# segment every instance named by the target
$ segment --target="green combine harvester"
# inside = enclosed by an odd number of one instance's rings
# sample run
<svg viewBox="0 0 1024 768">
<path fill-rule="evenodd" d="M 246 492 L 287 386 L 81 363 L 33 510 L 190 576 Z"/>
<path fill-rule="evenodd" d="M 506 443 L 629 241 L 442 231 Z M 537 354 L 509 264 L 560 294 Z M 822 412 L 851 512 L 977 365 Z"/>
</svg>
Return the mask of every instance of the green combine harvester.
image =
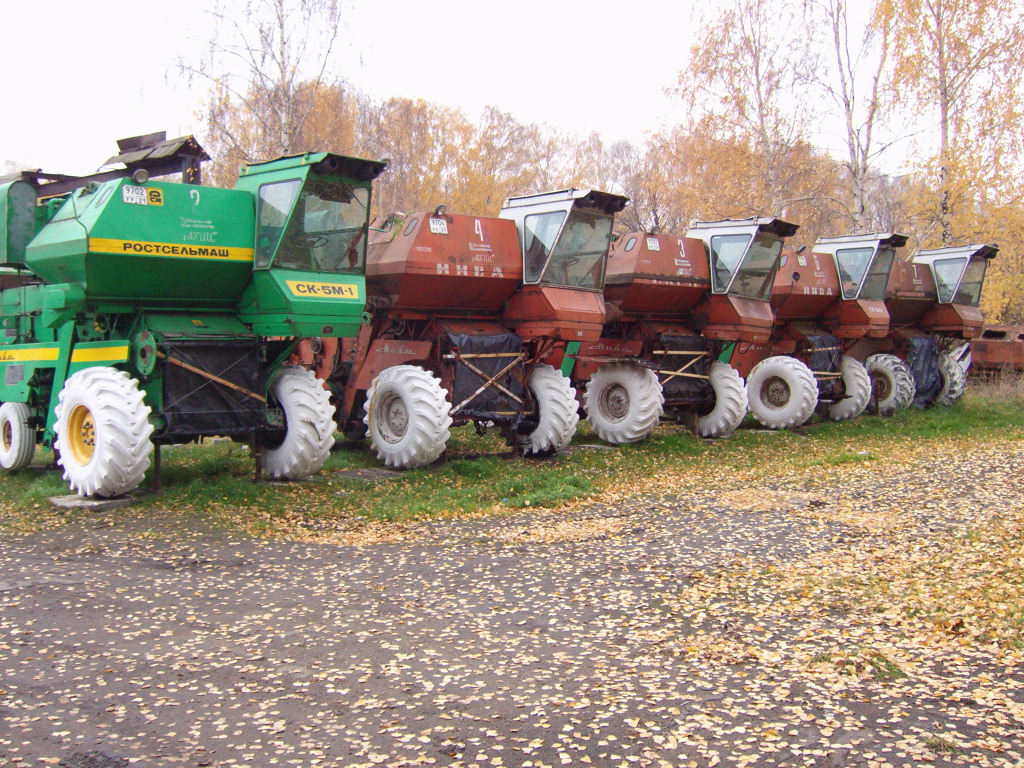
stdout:
<svg viewBox="0 0 1024 768">
<path fill-rule="evenodd" d="M 72 491 L 84 496 L 116 496 L 137 488 L 149 466 L 154 445 L 159 484 L 159 447 L 217 435 L 253 443 L 258 471 L 281 480 L 303 478 L 321 467 L 334 441 L 333 407 L 320 379 L 287 361 L 299 337 L 355 337 L 362 322 L 365 302 L 364 265 L 372 182 L 387 164 L 326 153 L 306 154 L 245 166 L 234 190 L 150 179 L 181 172 L 184 181 L 198 182 L 199 163 L 208 158 L 191 136 L 167 141 L 162 133 L 117 142 L 121 153 L 106 162 L 125 167 L 80 178 L 30 171 L 0 180 L 0 273 L 3 322 L 0 344 L 0 466 L 13 471 L 29 464 L 37 443 L 52 448 Z"/>
</svg>

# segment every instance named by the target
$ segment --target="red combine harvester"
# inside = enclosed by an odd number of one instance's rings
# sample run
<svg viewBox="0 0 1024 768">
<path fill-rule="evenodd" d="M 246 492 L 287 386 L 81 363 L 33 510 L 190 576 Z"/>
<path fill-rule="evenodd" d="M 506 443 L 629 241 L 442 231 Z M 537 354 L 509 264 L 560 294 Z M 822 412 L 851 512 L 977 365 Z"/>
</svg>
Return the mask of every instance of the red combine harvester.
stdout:
<svg viewBox="0 0 1024 768">
<path fill-rule="evenodd" d="M 576 400 L 568 379 L 543 359 L 568 343 L 598 340 L 604 315 L 602 289 L 614 215 L 625 207 L 628 198 L 592 190 L 570 190 L 509 199 L 498 218 L 451 215 L 440 205 L 434 212 L 389 216 L 380 229 L 371 232 L 367 260 L 368 311 L 371 315 L 354 344 L 347 344 L 339 351 L 329 339 L 315 355 L 308 349 L 306 362 L 325 374 L 338 405 L 338 424 L 349 438 L 368 436 L 379 458 L 398 469 L 429 465 L 443 453 L 451 426 L 473 422 L 481 434 L 495 424 L 521 454 L 548 455 L 568 445 L 578 421 Z"/>
<path fill-rule="evenodd" d="M 895 249 L 906 243 L 904 235 L 875 234 L 818 239 L 812 251 L 784 251 L 772 290 L 771 303 L 775 319 L 771 340 L 766 344 L 739 346 L 730 361 L 741 373 L 747 373 L 748 407 L 760 423 L 770 428 L 790 428 L 807 422 L 818 408 L 821 416 L 837 421 L 856 417 L 867 407 L 871 393 L 871 383 L 865 367 L 850 351 L 859 338 L 886 336 L 889 318 L 883 300 L 886 282 L 895 257 Z"/>
<path fill-rule="evenodd" d="M 796 226 L 778 219 L 764 218 L 695 225 L 715 244 L 710 247 L 697 237 L 683 238 L 639 232 L 619 237 L 609 258 L 605 288 L 606 320 L 601 339 L 584 345 L 568 358 L 573 383 L 582 394 L 588 421 L 598 436 L 611 443 L 633 442 L 645 438 L 659 422 L 659 415 L 691 423 L 701 436 L 716 437 L 736 429 L 747 411 L 743 379 L 721 356 L 727 356 L 735 342 L 766 342 L 773 322 L 767 298 L 784 238 L 796 233 Z"/>
<path fill-rule="evenodd" d="M 962 397 L 966 384 L 966 370 L 970 363 L 970 341 L 981 334 L 984 317 L 978 306 L 988 261 L 996 256 L 999 247 L 992 245 L 970 245 L 919 251 L 909 262 L 901 261 L 895 264 L 887 286 L 885 302 L 890 316 L 890 332 L 882 338 L 864 338 L 852 348 L 851 354 L 865 361 L 872 377 L 880 410 L 890 410 L 916 403 L 920 405 L 951 405 Z"/>
<path fill-rule="evenodd" d="M 988 372 L 1005 371 L 1024 371 L 1024 325 L 986 325 L 980 336 L 971 342 L 971 369 Z"/>
</svg>

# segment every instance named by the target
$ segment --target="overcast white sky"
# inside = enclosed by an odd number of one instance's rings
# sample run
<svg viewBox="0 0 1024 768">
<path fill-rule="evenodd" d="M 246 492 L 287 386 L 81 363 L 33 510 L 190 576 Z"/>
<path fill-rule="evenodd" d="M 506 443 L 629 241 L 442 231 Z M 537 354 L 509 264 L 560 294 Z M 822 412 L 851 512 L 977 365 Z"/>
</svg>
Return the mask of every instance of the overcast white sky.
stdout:
<svg viewBox="0 0 1024 768">
<path fill-rule="evenodd" d="M 641 140 L 644 131 L 661 126 L 675 106 L 664 92 L 684 65 L 694 23 L 691 2 L 579 0 L 519 0 L 515 3 L 490 3 L 485 0 L 347 0 L 337 74 L 375 97 L 402 95 L 460 107 L 473 119 L 490 103 L 526 122 L 541 122 L 583 134 L 595 129 L 608 140 Z M 204 84 L 186 85 L 174 67 L 179 58 L 196 61 L 210 35 L 209 18 L 203 11 L 214 0 L 176 0 L 172 2 L 108 0 L 92 3 L 60 1 L 9 3 L 3 12 L 3 43 L 0 48 L 5 110 L 0 126 L 0 161 L 65 173 L 88 173 L 115 151 L 114 139 L 164 129 L 172 136 L 202 131 L 194 112 L 203 97 Z"/>
</svg>

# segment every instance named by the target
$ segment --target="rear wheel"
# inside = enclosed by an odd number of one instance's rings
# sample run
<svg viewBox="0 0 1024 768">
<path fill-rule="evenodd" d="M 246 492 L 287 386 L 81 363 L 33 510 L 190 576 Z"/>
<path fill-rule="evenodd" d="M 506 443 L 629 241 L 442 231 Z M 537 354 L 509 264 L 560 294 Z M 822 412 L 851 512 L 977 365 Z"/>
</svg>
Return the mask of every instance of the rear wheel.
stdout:
<svg viewBox="0 0 1024 768">
<path fill-rule="evenodd" d="M 637 442 L 647 437 L 658 425 L 664 400 L 661 384 L 653 371 L 635 364 L 625 363 L 607 363 L 597 370 L 587 385 L 583 403 L 588 423 L 601 439 L 614 444 Z"/>
<path fill-rule="evenodd" d="M 134 490 L 142 481 L 149 466 L 150 438 L 153 428 L 148 420 L 151 410 L 145 403 L 137 381 L 123 371 L 104 367 L 94 367 L 82 370 L 68 378 L 59 395 L 55 423 L 57 460 L 72 491 L 84 496 L 116 496 Z"/>
<path fill-rule="evenodd" d="M 941 353 L 939 364 L 942 381 L 942 387 L 935 400 L 935 405 L 950 406 L 958 402 L 963 396 L 967 384 L 965 372 L 958 361 L 948 353 Z"/>
<path fill-rule="evenodd" d="M 367 392 L 365 422 L 374 452 L 386 465 L 401 469 L 409 469 L 427 465 L 435 461 L 442 453 L 450 436 L 449 428 L 452 423 L 450 407 L 439 379 L 419 366 L 399 365 L 384 370 L 375 378 Z"/>
<path fill-rule="evenodd" d="M 773 356 L 755 366 L 747 380 L 748 404 L 750 411 L 761 424 L 772 429 L 790 428 L 801 425 L 812 417 L 818 400 L 818 387 L 814 375 L 806 365 L 797 359 L 785 356 Z"/>
<path fill-rule="evenodd" d="M 714 393 L 714 404 L 711 410 L 697 419 L 697 431 L 700 436 L 710 438 L 719 437 L 736 429 L 742 421 L 747 411 L 747 394 L 746 387 L 738 372 L 726 363 L 716 360 L 709 369 L 709 383 Z"/>
<path fill-rule="evenodd" d="M 17 470 L 26 467 L 33 457 L 35 446 L 35 431 L 30 422 L 31 414 L 27 405 L 23 403 L 7 402 L 0 406 L 0 466 L 8 470 Z"/>
<path fill-rule="evenodd" d="M 833 421 L 840 421 L 854 418 L 864 411 L 870 399 L 872 385 L 870 377 L 864 365 L 854 358 L 847 356 L 843 356 L 840 369 L 846 397 L 828 406 L 828 418 Z"/>
<path fill-rule="evenodd" d="M 899 409 L 908 407 L 912 404 L 916 389 L 913 373 L 904 361 L 892 354 L 876 354 L 868 357 L 865 362 L 865 366 L 871 380 L 871 396 L 870 401 L 873 405 L 876 398 L 879 411 L 885 415 Z"/>
<path fill-rule="evenodd" d="M 533 367 L 526 381 L 538 409 L 536 426 L 529 433 L 519 436 L 518 447 L 526 455 L 550 455 L 568 446 L 575 432 L 579 419 L 575 393 L 568 378 L 550 365 L 542 364 Z"/>
<path fill-rule="evenodd" d="M 271 400 L 283 410 L 286 430 L 282 439 L 276 444 L 264 449 L 259 457 L 261 469 L 269 476 L 276 479 L 296 480 L 307 477 L 318 470 L 327 459 L 334 441 L 334 407 L 330 402 L 330 395 L 319 378 L 311 371 L 298 366 L 285 366 L 277 375 L 270 389 Z"/>
</svg>

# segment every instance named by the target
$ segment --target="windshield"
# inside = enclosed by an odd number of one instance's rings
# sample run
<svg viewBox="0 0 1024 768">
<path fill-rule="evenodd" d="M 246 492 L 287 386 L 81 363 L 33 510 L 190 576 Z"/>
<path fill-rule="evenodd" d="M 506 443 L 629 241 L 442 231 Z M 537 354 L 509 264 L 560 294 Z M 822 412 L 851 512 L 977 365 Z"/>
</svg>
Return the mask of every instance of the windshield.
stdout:
<svg viewBox="0 0 1024 768">
<path fill-rule="evenodd" d="M 978 306 L 987 265 L 987 259 L 976 259 L 969 262 L 953 300 L 953 303 L 968 306 Z"/>
<path fill-rule="evenodd" d="M 603 288 L 606 259 L 612 230 L 612 218 L 606 215 L 578 210 L 572 210 L 558 235 L 545 265 L 540 272 L 540 281 L 546 284 L 593 289 Z M 530 263 L 530 249 L 527 248 L 527 273 L 531 276 Z M 536 218 L 557 216 L 564 217 L 563 213 L 553 214 L 539 214 Z M 546 247 L 551 248 L 551 241 L 545 241 Z M 527 217 L 529 239 L 529 220 L 536 217 Z"/>
<path fill-rule="evenodd" d="M 729 289 L 729 294 L 764 301 L 769 300 L 783 244 L 779 237 L 759 232 L 742 260 Z"/>
<path fill-rule="evenodd" d="M 726 293 L 734 272 L 741 261 L 752 236 L 748 234 L 737 234 L 735 235 L 722 235 L 712 236 L 710 243 L 711 253 L 711 268 L 713 279 L 713 291 L 717 293 Z"/>
<path fill-rule="evenodd" d="M 967 260 L 966 258 L 936 260 L 933 265 L 933 270 L 937 288 L 939 304 L 952 302 L 953 296 Z"/>
<path fill-rule="evenodd" d="M 890 273 L 895 260 L 895 249 L 885 247 L 878 249 L 863 284 L 859 297 L 866 300 L 879 301 L 884 299 Z"/>
<path fill-rule="evenodd" d="M 863 281 L 864 277 L 875 251 L 874 246 L 857 248 L 839 249 L 836 254 L 836 258 L 844 299 L 855 299 Z"/>
<path fill-rule="evenodd" d="M 562 211 L 529 215 L 525 218 L 524 227 L 525 232 L 524 251 L 524 282 L 531 283 L 538 282 L 566 214 Z"/>
<path fill-rule="evenodd" d="M 257 211 L 257 267 L 275 266 L 280 268 L 332 272 L 362 272 L 365 264 L 365 237 L 369 189 L 360 187 L 355 188 L 340 180 L 327 177 L 311 176 L 302 188 L 300 180 L 292 180 L 260 186 Z"/>
</svg>

